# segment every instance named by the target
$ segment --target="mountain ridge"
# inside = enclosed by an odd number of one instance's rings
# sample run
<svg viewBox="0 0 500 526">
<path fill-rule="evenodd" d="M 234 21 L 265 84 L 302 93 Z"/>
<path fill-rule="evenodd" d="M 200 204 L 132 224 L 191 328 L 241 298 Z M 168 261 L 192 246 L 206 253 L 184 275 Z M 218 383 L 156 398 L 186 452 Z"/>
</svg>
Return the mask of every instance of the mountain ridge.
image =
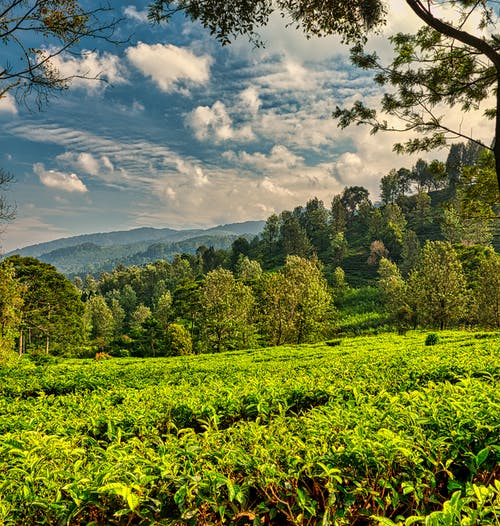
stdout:
<svg viewBox="0 0 500 526">
<path fill-rule="evenodd" d="M 153 258 L 160 259 L 168 259 L 181 252 L 194 253 L 199 246 L 204 244 L 219 249 L 227 249 L 236 238 L 242 236 L 251 239 L 262 231 L 265 221 L 256 221 L 232 223 L 202 229 L 180 229 L 144 227 L 135 229 L 77 235 L 28 246 L 8 252 L 1 258 L 17 255 L 34 257 L 53 265 L 61 272 L 70 276 L 89 273 L 94 274 L 110 270 L 119 264 L 131 265 L 152 262 Z M 153 246 L 161 247 L 161 250 L 151 250 Z"/>
</svg>

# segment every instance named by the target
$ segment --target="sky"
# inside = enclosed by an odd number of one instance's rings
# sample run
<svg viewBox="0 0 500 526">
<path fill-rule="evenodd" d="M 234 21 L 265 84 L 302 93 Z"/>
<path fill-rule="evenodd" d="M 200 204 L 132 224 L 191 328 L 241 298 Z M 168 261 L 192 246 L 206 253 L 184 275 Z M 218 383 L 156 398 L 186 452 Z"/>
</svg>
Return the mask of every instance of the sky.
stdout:
<svg viewBox="0 0 500 526">
<path fill-rule="evenodd" d="M 370 136 L 368 128 L 354 126 L 342 131 L 330 116 L 337 105 L 349 107 L 357 99 L 376 106 L 382 93 L 369 74 L 351 67 L 347 49 L 334 37 L 308 40 L 276 16 L 260 33 L 266 47 L 257 49 L 244 37 L 224 48 L 201 27 L 180 16 L 166 26 L 151 25 L 147 19 L 147 0 L 111 1 L 120 22 L 115 37 L 125 42 L 116 46 L 102 41 L 87 43 L 82 56 L 60 55 L 54 64 L 62 73 L 91 76 L 100 75 L 106 82 L 76 79 L 70 89 L 51 99 L 41 111 L 21 104 L 8 94 L 0 99 L 0 166 L 16 177 L 5 197 L 17 206 L 16 220 L 4 227 L 0 239 L 1 253 L 36 243 L 80 234 L 146 227 L 190 228 L 261 219 L 305 203 L 314 196 L 323 200 L 326 206 L 347 186 L 362 185 L 370 191 L 372 200 L 377 200 L 380 178 L 394 168 L 413 166 L 418 157 L 395 155 L 391 145 L 404 137 L 388 134 Z M 385 58 L 391 57 L 387 35 L 402 31 L 415 31 L 418 21 L 403 1 L 391 1 L 388 22 L 382 33 L 370 39 L 369 46 Z M 467 126 L 486 138 L 491 135 L 491 125 L 478 114 L 467 117 Z M 423 158 L 445 157 L 447 152 L 433 153 Z"/>
</svg>

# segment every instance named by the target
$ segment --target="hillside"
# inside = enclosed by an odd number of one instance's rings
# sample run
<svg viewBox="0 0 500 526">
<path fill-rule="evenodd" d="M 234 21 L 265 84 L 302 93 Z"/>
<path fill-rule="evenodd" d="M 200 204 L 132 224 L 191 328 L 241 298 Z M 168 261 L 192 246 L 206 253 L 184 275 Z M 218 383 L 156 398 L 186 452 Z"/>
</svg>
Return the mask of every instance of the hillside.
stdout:
<svg viewBox="0 0 500 526">
<path fill-rule="evenodd" d="M 176 230 L 170 229 L 141 228 L 132 230 L 81 235 L 29 246 L 6 253 L 5 257 L 16 254 L 35 257 L 47 263 L 53 264 L 59 271 L 69 276 L 91 274 L 98 274 L 104 271 L 110 271 L 120 264 L 127 265 L 143 264 L 161 259 L 171 259 L 177 253 L 194 253 L 200 245 L 212 246 L 216 249 L 229 249 L 236 238 L 242 236 L 250 239 L 261 232 L 265 221 L 248 221 L 248 222 L 229 224 L 203 229 Z"/>
</svg>

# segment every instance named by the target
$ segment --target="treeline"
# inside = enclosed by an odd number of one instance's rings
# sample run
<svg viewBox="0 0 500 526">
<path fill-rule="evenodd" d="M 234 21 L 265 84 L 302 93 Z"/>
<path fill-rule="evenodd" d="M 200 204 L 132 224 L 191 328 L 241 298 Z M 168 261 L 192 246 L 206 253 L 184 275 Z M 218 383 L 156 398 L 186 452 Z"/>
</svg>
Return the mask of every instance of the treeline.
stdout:
<svg viewBox="0 0 500 526">
<path fill-rule="evenodd" d="M 6 348 L 13 348 L 13 340 L 18 339 L 18 353 L 37 350 L 56 353 L 90 355 L 97 350 L 123 356 L 163 356 L 189 354 L 193 352 L 213 352 L 267 345 L 310 342 L 325 338 L 331 331 L 333 316 L 332 296 L 318 260 L 289 256 L 282 269 L 264 274 L 259 263 L 243 257 L 239 260 L 237 275 L 221 267 L 210 271 L 201 277 L 196 275 L 186 258 L 178 257 L 171 263 L 164 261 L 142 267 L 121 267 L 97 280 L 90 276 L 73 284 L 52 266 L 32 258 L 14 256 L 4 261 L 1 266 L 3 295 L 1 340 Z"/>
<path fill-rule="evenodd" d="M 19 353 L 41 349 L 46 353 L 67 353 L 70 348 L 76 353 L 90 355 L 97 350 L 118 355 L 158 356 L 218 351 L 263 345 L 310 342 L 330 337 L 339 332 L 344 302 L 353 286 L 377 285 L 377 304 L 371 307 L 385 313 L 377 323 L 399 328 L 469 326 L 500 327 L 499 255 L 492 249 L 493 221 L 499 205 L 492 154 L 480 151 L 473 144 L 452 146 L 446 163 L 418 161 L 413 168 L 394 170 L 381 179 L 381 204 L 372 204 L 367 189 L 353 185 L 334 197 L 328 209 L 317 197 L 292 210 L 269 216 L 262 233 L 250 241 L 242 236 L 234 241 L 230 251 L 201 246 L 194 254 L 176 255 L 171 262 L 161 260 L 143 266 L 119 267 L 96 278 L 90 275 L 71 282 L 50 265 L 33 259 L 13 256 L 0 264 L 0 340 L 4 348 L 13 349 L 15 341 Z"/>
</svg>

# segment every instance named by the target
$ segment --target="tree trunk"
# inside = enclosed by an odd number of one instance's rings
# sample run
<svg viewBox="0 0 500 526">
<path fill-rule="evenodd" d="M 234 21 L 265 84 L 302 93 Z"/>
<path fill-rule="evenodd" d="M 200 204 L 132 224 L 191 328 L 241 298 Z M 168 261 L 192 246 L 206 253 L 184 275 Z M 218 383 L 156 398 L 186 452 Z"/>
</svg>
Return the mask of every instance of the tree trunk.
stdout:
<svg viewBox="0 0 500 526">
<path fill-rule="evenodd" d="M 46 341 L 45 352 L 48 356 L 49 354 L 49 335 L 46 335 Z"/>
<path fill-rule="evenodd" d="M 23 354 L 23 331 L 21 330 L 19 337 L 19 350 L 18 352 L 20 358 Z"/>
</svg>

